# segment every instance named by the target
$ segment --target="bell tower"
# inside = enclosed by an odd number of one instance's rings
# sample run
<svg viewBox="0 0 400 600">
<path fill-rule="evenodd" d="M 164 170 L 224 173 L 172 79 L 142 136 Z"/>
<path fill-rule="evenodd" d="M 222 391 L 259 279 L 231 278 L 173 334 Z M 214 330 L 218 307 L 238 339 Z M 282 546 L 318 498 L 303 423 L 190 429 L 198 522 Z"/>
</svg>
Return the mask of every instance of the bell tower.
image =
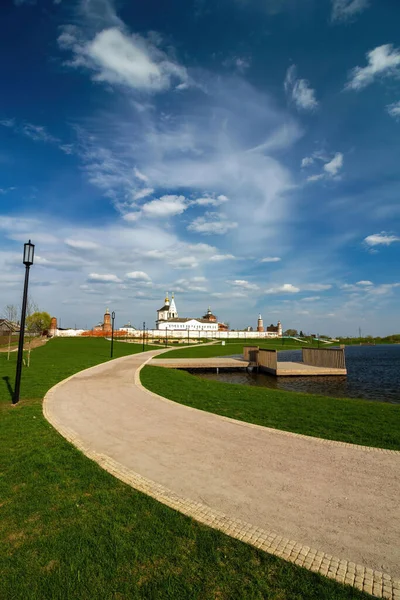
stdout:
<svg viewBox="0 0 400 600">
<path fill-rule="evenodd" d="M 257 324 L 257 331 L 260 332 L 264 332 L 264 329 L 263 320 L 261 316 L 261 314 L 259 314 L 259 316 Z"/>
<path fill-rule="evenodd" d="M 108 307 L 104 315 L 103 329 L 104 333 L 111 333 L 112 329 L 111 322 L 111 317 Z"/>
</svg>

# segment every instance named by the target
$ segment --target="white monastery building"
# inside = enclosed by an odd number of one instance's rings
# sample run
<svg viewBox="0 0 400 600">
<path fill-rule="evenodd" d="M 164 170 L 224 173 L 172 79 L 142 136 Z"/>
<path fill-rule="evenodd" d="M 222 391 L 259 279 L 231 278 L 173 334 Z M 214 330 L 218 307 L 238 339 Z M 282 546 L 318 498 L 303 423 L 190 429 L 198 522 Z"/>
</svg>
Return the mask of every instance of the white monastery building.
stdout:
<svg viewBox="0 0 400 600">
<path fill-rule="evenodd" d="M 157 317 L 156 326 L 157 330 L 179 331 L 186 330 L 194 331 L 215 332 L 228 329 L 225 324 L 217 322 L 217 318 L 213 315 L 210 308 L 208 310 L 206 314 L 203 318 L 179 318 L 175 302 L 174 295 L 173 293 L 170 303 L 168 291 L 164 303 L 164 305 L 157 312 Z"/>
</svg>

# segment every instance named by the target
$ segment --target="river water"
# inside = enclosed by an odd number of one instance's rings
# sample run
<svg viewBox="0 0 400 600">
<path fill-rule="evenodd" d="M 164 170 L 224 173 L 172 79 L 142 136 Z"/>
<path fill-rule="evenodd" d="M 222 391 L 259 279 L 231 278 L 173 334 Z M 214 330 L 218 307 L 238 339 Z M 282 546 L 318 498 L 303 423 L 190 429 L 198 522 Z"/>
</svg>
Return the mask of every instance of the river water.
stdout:
<svg viewBox="0 0 400 600">
<path fill-rule="evenodd" d="M 400 404 L 400 345 L 378 345 L 374 346 L 348 346 L 345 350 L 346 364 L 348 373 L 347 377 L 340 376 L 312 377 L 276 377 L 265 374 L 249 373 L 245 371 L 235 372 L 222 372 L 218 374 L 211 372 L 196 373 L 198 376 L 213 380 L 231 383 L 265 387 L 290 391 L 304 392 L 336 397 L 349 397 L 383 401 Z M 301 350 L 278 352 L 278 361 L 301 361 Z"/>
</svg>

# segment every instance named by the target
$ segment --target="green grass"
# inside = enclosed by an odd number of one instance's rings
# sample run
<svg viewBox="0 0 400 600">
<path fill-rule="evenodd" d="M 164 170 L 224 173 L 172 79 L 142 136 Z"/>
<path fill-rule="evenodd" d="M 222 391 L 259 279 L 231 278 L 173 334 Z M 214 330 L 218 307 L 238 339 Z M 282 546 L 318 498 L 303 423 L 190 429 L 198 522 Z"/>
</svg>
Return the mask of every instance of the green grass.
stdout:
<svg viewBox="0 0 400 600">
<path fill-rule="evenodd" d="M 303 347 L 317 347 L 316 343 L 312 344 L 308 344 L 297 342 L 293 340 L 267 340 L 237 340 L 227 341 L 224 346 L 219 342 L 212 345 L 197 347 L 184 348 L 173 350 L 159 356 L 158 358 L 207 358 L 219 356 L 224 356 L 243 353 L 243 347 L 251 345 L 257 346 L 261 348 L 283 350 L 301 349 Z M 322 346 L 330 346 L 325 344 Z"/>
<path fill-rule="evenodd" d="M 143 599 L 234 600 L 238 599 L 317 600 L 368 599 L 368 595 L 341 585 L 264 553 L 198 523 L 170 509 L 113 478 L 62 438 L 43 417 L 41 396 L 56 382 L 77 371 L 108 359 L 109 343 L 95 339 L 57 339 L 32 352 L 30 369 L 24 369 L 21 403 L 12 408 L 11 403 L 7 384 L 0 386 L 0 597 L 5 600 L 126 600 Z M 12 377 L 15 364 L 0 354 L 0 377 Z M 115 353 L 121 355 L 137 351 L 136 345 L 116 344 Z"/>
<path fill-rule="evenodd" d="M 182 371 L 153 366 L 145 366 L 140 375 L 143 385 L 150 390 L 172 400 L 195 408 L 255 424 L 322 438 L 382 448 L 400 450 L 400 406 L 385 403 L 354 399 L 328 397 L 212 381 L 205 380 Z"/>
</svg>

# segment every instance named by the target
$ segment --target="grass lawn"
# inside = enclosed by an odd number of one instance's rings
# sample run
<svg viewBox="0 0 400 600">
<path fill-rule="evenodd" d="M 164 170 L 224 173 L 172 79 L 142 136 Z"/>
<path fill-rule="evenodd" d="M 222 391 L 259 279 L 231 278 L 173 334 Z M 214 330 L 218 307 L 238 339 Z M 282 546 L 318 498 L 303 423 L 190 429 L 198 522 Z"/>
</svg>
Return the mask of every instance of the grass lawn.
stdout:
<svg viewBox="0 0 400 600">
<path fill-rule="evenodd" d="M 286 350 L 300 349 L 303 347 L 317 347 L 317 343 L 311 344 L 306 344 L 298 342 L 294 340 L 271 340 L 237 340 L 228 341 L 223 346 L 219 341 L 216 344 L 198 347 L 183 348 L 169 351 L 158 358 L 207 358 L 221 356 L 226 356 L 236 354 L 243 354 L 243 347 L 251 345 L 269 349 Z"/>
<path fill-rule="evenodd" d="M 240 420 L 260 425 L 317 437 L 382 448 L 400 450 L 400 405 L 354 399 L 328 397 L 205 380 L 183 371 L 147 365 L 140 373 L 142 384 L 150 390 L 174 401 L 199 409 Z"/>
<path fill-rule="evenodd" d="M 21 392 L 23 400 L 15 407 L 11 407 L 9 384 L 13 385 L 16 356 L 8 363 L 5 355 L 0 355 L 0 387 L 0 598 L 6 600 L 101 600 L 164 599 L 234 600 L 243 599 L 314 600 L 368 599 L 368 595 L 341 585 L 250 547 L 221 533 L 201 525 L 127 486 L 107 473 L 62 438 L 42 416 L 42 398 L 49 387 L 70 374 L 109 359 L 109 342 L 96 339 L 59 339 L 31 352 L 31 368 L 24 370 Z M 128 344 L 115 344 L 115 355 L 120 356 L 138 351 L 140 347 Z"/>
</svg>

